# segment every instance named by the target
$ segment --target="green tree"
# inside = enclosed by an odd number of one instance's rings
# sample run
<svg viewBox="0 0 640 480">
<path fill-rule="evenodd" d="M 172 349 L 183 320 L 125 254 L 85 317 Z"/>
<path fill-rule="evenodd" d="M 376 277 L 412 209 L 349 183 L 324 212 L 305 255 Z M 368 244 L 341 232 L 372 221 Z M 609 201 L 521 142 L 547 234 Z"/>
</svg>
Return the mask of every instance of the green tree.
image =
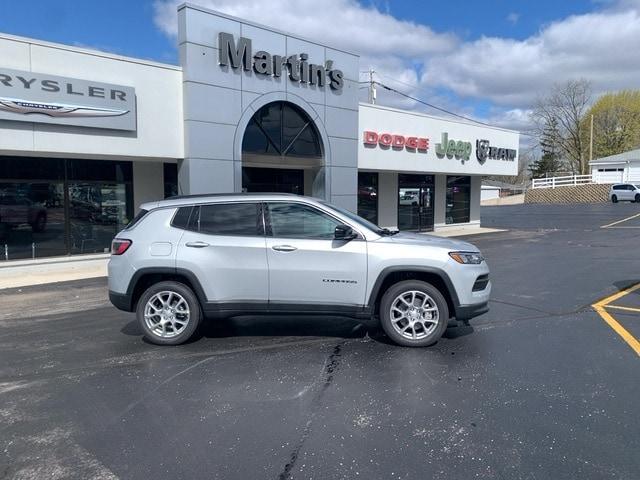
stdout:
<svg viewBox="0 0 640 480">
<path fill-rule="evenodd" d="M 544 177 L 558 172 L 563 169 L 563 163 L 560 158 L 560 149 L 559 145 L 561 141 L 560 133 L 558 129 L 558 120 L 554 117 L 550 117 L 547 121 L 542 130 L 539 142 L 541 150 L 541 158 L 531 163 L 528 168 L 531 173 L 532 178 Z"/>
<path fill-rule="evenodd" d="M 582 127 L 584 138 L 589 139 L 591 118 L 593 114 L 593 159 L 616 154 L 640 147 L 640 90 L 624 90 L 616 93 L 608 93 L 600 97 L 583 116 Z"/>
</svg>

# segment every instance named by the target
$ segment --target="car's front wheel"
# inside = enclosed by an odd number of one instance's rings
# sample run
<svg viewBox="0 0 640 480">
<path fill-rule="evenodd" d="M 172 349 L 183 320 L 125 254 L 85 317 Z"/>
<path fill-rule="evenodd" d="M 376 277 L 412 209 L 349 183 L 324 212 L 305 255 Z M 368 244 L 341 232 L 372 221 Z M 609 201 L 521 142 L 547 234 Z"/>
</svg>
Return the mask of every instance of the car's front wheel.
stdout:
<svg viewBox="0 0 640 480">
<path fill-rule="evenodd" d="M 612 195 L 611 198 L 611 199 L 613 203 L 617 203 L 618 201 L 618 199 L 616 195 Z"/>
<path fill-rule="evenodd" d="M 380 305 L 380 319 L 381 325 L 388 337 L 396 343 L 403 346 L 422 347 L 431 345 L 441 338 L 448 324 L 449 314 L 447 303 L 441 292 L 434 286 L 426 282 L 415 280 L 406 280 L 393 285 L 384 293 Z"/>
<path fill-rule="evenodd" d="M 640 194 L 636 194 L 635 197 L 635 203 L 640 203 Z"/>
<path fill-rule="evenodd" d="M 173 281 L 163 281 L 151 286 L 143 293 L 138 302 L 136 312 L 137 318 L 146 339 L 155 344 L 164 345 L 179 345 L 189 340 L 196 332 L 201 320 L 201 309 L 196 296 L 189 287 L 181 283 Z"/>
</svg>

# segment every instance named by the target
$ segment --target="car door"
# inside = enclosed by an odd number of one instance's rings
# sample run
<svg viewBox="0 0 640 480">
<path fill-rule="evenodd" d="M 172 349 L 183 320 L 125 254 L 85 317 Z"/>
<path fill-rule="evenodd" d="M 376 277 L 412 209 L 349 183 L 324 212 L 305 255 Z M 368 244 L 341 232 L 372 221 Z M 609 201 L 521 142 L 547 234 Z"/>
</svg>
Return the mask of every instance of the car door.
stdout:
<svg viewBox="0 0 640 480">
<path fill-rule="evenodd" d="M 232 304 L 243 304 L 236 307 L 244 309 L 252 304 L 258 308 L 262 305 L 265 309 L 268 301 L 268 272 L 262 206 L 259 202 L 232 202 L 207 204 L 193 207 L 186 230 L 181 238 L 176 259 L 176 267 L 191 272 L 196 275 L 209 302 L 225 304 L 229 308 L 236 308 Z"/>
<path fill-rule="evenodd" d="M 296 305 L 349 306 L 359 306 L 364 305 L 367 273 L 367 244 L 363 236 L 348 241 L 334 239 L 335 227 L 343 223 L 341 220 L 314 206 L 298 202 L 268 202 L 265 209 L 267 255 L 269 266 L 269 295 L 270 307 L 286 304 Z"/>
<path fill-rule="evenodd" d="M 625 194 L 626 192 L 626 198 L 624 199 L 631 201 L 635 200 L 635 188 L 633 185 L 629 184 L 627 184 Z"/>
</svg>

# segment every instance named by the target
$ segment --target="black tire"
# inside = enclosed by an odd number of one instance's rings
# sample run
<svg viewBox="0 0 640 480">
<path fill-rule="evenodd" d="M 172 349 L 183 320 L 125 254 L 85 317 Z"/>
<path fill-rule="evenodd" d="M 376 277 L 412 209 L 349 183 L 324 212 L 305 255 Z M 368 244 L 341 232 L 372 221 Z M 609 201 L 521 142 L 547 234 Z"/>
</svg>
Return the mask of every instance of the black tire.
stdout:
<svg viewBox="0 0 640 480">
<path fill-rule="evenodd" d="M 635 197 L 635 203 L 640 203 L 640 194 L 636 194 Z"/>
<path fill-rule="evenodd" d="M 449 312 L 447 303 L 441 292 L 434 286 L 426 282 L 415 280 L 407 280 L 395 284 L 388 288 L 381 299 L 380 306 L 380 323 L 387 336 L 395 343 L 402 346 L 413 347 L 424 347 L 429 346 L 435 343 L 441 338 L 447 327 L 449 319 Z M 421 292 L 431 298 L 437 307 L 438 321 L 435 327 L 427 334 L 423 338 L 415 339 L 411 339 L 404 336 L 394 328 L 391 316 L 391 307 L 393 302 L 404 292 L 409 292 L 414 291 Z"/>
<path fill-rule="evenodd" d="M 136 309 L 136 316 L 145 338 L 152 343 L 159 345 L 178 345 L 186 342 L 196 334 L 200 325 L 202 318 L 201 308 L 197 298 L 193 291 L 187 286 L 181 283 L 174 281 L 163 281 L 149 287 L 140 297 Z M 145 308 L 154 295 L 162 292 L 171 292 L 178 295 L 183 298 L 189 309 L 189 318 L 187 324 L 180 329 L 177 334 L 168 338 L 164 337 L 157 333 L 149 326 L 145 320 Z M 175 312 L 175 317 L 178 317 L 179 312 Z M 169 328 L 173 331 L 173 328 L 170 324 Z"/>
<path fill-rule="evenodd" d="M 611 199 L 613 203 L 618 203 L 618 200 L 617 195 L 612 195 Z"/>
</svg>

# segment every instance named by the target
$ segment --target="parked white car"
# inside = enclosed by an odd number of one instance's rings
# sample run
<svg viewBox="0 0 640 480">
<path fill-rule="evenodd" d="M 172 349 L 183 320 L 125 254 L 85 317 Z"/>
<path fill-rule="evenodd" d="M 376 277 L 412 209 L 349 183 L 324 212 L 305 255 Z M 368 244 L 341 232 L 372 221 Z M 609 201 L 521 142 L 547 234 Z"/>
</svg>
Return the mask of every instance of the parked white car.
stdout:
<svg viewBox="0 0 640 480">
<path fill-rule="evenodd" d="M 616 203 L 619 201 L 628 201 L 633 202 L 640 203 L 640 186 L 632 184 L 616 184 L 611 187 L 609 194 L 609 197 L 612 202 Z"/>
</svg>

